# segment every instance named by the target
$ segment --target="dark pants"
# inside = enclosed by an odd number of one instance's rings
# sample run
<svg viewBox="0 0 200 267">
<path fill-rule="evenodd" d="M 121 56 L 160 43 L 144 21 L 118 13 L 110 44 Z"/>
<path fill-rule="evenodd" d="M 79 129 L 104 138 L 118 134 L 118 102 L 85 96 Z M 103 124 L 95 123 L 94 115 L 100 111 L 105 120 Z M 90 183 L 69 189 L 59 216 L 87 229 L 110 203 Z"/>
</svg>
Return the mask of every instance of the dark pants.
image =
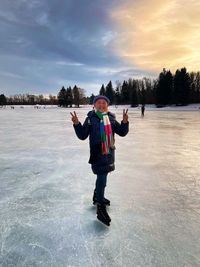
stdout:
<svg viewBox="0 0 200 267">
<path fill-rule="evenodd" d="M 101 174 L 97 174 L 96 185 L 96 194 L 97 202 L 101 204 L 103 203 L 104 195 L 105 188 L 107 183 L 107 177 L 108 173 L 105 173 Z"/>
</svg>

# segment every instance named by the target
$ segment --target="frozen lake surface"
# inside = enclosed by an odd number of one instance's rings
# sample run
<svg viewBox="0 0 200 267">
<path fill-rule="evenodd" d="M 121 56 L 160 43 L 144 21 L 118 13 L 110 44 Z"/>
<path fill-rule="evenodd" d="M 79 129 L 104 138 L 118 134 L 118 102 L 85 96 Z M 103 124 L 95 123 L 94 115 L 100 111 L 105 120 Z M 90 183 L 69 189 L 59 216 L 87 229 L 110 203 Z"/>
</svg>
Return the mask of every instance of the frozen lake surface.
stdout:
<svg viewBox="0 0 200 267">
<path fill-rule="evenodd" d="M 106 189 L 106 195 L 111 201 L 111 206 L 107 209 L 112 219 L 111 226 L 107 227 L 97 221 L 95 211 L 91 201 L 95 182 L 95 177 L 88 163 L 89 153 L 88 140 L 84 141 L 79 140 L 75 135 L 70 116 L 71 109 L 35 109 L 28 107 L 22 109 L 18 107 L 13 110 L 9 108 L 0 110 L 0 266 L 27 267 L 46 266 L 44 267 L 90 266 L 173 267 L 193 267 L 200 266 L 200 111 L 183 111 L 147 110 L 144 118 L 140 118 L 140 111 L 136 109 L 129 109 L 130 133 L 124 138 L 116 136 L 116 170 L 108 175 L 108 181 Z M 89 108 L 81 108 L 76 111 L 82 123 Z M 116 114 L 119 122 L 122 116 L 122 107 L 111 108 Z"/>
</svg>

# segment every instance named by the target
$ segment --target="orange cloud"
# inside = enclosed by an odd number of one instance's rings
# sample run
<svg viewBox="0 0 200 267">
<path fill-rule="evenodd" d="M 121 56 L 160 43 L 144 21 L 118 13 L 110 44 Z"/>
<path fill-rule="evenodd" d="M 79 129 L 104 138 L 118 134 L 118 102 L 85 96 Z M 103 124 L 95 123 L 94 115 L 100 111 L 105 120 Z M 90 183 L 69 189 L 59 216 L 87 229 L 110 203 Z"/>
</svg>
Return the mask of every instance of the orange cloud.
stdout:
<svg viewBox="0 0 200 267">
<path fill-rule="evenodd" d="M 134 3 L 130 0 L 128 0 L 126 3 L 112 11 L 111 16 L 115 24 L 118 34 L 113 47 L 116 53 L 126 61 L 135 65 L 145 70 L 155 71 L 159 71 L 163 68 L 174 70 L 181 67 L 186 66 L 188 70 L 199 70 L 200 54 L 200 15 L 200 2 L 197 0 L 185 1 L 187 0 L 166 0 L 162 1 L 158 0 L 141 0 Z"/>
</svg>

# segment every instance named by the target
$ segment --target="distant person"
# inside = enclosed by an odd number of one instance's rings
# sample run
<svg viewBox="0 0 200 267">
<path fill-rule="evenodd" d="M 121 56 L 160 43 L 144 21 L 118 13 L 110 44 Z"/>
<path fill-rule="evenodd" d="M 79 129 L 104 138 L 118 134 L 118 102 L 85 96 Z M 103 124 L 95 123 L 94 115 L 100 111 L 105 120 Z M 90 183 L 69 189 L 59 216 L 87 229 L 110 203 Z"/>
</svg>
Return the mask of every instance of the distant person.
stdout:
<svg viewBox="0 0 200 267">
<path fill-rule="evenodd" d="M 123 111 L 123 118 L 120 124 L 116 119 L 115 114 L 108 111 L 108 107 L 110 100 L 106 96 L 100 95 L 95 97 L 93 102 L 94 106 L 93 110 L 88 112 L 85 120 L 83 126 L 79 121 L 76 112 L 70 113 L 72 116 L 73 125 L 76 134 L 79 139 L 84 140 L 89 136 L 90 146 L 90 157 L 88 163 L 90 162 L 93 173 L 97 175 L 96 184 L 93 196 L 93 204 L 97 204 L 97 217 L 100 221 L 109 226 L 111 221 L 111 219 L 106 210 L 106 205 L 110 205 L 110 201 L 104 197 L 104 193 L 107 181 L 107 177 L 108 173 L 115 170 L 115 163 L 114 165 L 115 157 L 115 140 L 114 135 L 115 133 L 121 136 L 126 136 L 129 130 L 128 109 Z"/>
<path fill-rule="evenodd" d="M 142 103 L 141 112 L 141 116 L 144 117 L 145 107 L 144 103 L 143 105 Z"/>
</svg>

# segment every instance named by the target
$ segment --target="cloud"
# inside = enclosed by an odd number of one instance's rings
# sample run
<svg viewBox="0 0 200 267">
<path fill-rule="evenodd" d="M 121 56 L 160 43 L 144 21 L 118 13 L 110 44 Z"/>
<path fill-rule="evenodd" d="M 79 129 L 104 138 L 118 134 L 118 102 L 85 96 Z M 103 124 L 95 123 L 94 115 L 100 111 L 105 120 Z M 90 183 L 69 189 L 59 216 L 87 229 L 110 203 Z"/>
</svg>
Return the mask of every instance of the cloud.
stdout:
<svg viewBox="0 0 200 267">
<path fill-rule="evenodd" d="M 4 40 L 0 45 L 0 54 L 12 54 L 24 57 L 45 59 L 52 58 L 62 60 L 77 61 L 84 64 L 104 65 L 106 56 L 109 62 L 115 60 L 115 57 L 107 46 L 112 39 L 113 34 L 109 22 L 109 17 L 105 8 L 109 8 L 109 4 L 105 7 L 102 0 L 102 5 L 91 3 L 91 1 L 87 0 L 80 6 L 81 1 L 71 1 L 73 0 L 63 1 L 48 0 L 40 1 L 18 1 L 12 2 L 5 2 L 1 4 L 0 19 L 0 33 Z"/>
<path fill-rule="evenodd" d="M 102 84 L 102 83 L 107 84 L 109 80 L 112 80 L 114 85 L 116 80 L 128 79 L 130 77 L 141 77 L 141 73 L 136 69 L 122 66 L 93 66 L 67 61 L 62 61 L 48 60 L 48 62 L 44 60 L 25 58 L 19 56 L 5 55 L 1 56 L 0 67 L 0 79 L 1 83 L 0 88 L 2 93 L 9 95 L 17 93 L 33 93 L 38 94 L 42 93 L 46 94 L 50 93 L 57 94 L 58 90 L 63 86 L 74 86 L 75 84 L 85 89 L 88 96 L 92 93 L 97 94 Z M 5 71 L 1 71 L 2 68 Z"/>
<path fill-rule="evenodd" d="M 115 23 L 117 32 L 118 32 L 114 48 L 116 53 L 127 62 L 131 63 L 141 69 L 156 72 L 161 71 L 164 67 L 173 70 L 185 66 L 190 70 L 199 70 L 200 52 L 200 33 L 199 29 L 200 25 L 200 2 L 196 0 L 189 1 L 183 0 L 166 0 L 162 1 L 154 0 L 143 0 L 135 2 L 128 0 L 123 4 L 118 6 L 111 13 L 111 17 Z"/>
<path fill-rule="evenodd" d="M 130 74 L 144 75 L 144 73 L 135 67 L 123 62 L 119 56 L 113 50 L 113 43 L 117 36 L 113 23 L 113 19 L 110 15 L 112 10 L 115 6 L 120 4 L 122 0 L 106 0 L 96 1 L 84 0 L 84 5 L 82 0 L 67 0 L 63 1 L 59 0 L 45 0 L 41 1 L 37 0 L 18 0 L 14 1 L 1 1 L 0 20 L 0 34 L 1 38 L 0 47 L 0 90 L 7 94 L 24 93 L 27 91 L 35 93 L 53 93 L 60 89 L 61 81 L 66 85 L 84 85 L 87 93 L 91 93 L 91 87 L 96 93 L 100 88 L 102 83 L 106 83 L 110 80 L 128 79 Z"/>
</svg>

